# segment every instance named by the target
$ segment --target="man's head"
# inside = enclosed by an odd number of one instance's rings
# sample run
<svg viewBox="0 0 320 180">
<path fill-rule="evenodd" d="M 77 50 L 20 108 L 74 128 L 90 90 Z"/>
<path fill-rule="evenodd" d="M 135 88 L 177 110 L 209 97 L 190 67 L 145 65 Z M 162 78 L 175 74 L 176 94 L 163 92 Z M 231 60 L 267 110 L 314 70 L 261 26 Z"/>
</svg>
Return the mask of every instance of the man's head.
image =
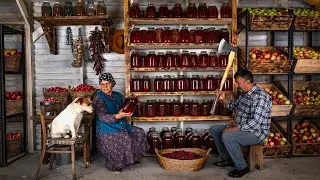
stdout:
<svg viewBox="0 0 320 180">
<path fill-rule="evenodd" d="M 251 72 L 247 70 L 240 70 L 236 72 L 234 76 L 237 88 L 239 88 L 242 92 L 246 93 L 249 92 L 254 85 L 253 82 L 253 76 Z"/>
</svg>

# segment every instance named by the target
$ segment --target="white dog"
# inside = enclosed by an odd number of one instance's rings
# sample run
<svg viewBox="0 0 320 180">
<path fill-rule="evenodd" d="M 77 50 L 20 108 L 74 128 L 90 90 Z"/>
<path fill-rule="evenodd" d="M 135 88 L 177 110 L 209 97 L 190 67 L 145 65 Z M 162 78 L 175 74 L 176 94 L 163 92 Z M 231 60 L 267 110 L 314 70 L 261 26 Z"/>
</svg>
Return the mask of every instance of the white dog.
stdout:
<svg viewBox="0 0 320 180">
<path fill-rule="evenodd" d="M 89 113 L 93 113 L 92 101 L 87 97 L 78 97 L 63 110 L 49 125 L 50 133 L 50 137 L 53 138 L 62 138 L 60 137 L 68 138 L 70 137 L 69 134 L 71 130 L 72 139 L 79 137 L 77 133 L 81 123 L 83 116 L 83 112 L 85 111 Z"/>
</svg>

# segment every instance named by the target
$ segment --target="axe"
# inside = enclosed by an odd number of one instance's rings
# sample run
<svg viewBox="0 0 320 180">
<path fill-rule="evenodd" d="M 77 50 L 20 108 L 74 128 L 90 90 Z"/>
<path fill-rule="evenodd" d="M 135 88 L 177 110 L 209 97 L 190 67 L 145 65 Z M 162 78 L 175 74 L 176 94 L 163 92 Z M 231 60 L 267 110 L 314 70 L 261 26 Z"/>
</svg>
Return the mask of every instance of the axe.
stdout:
<svg viewBox="0 0 320 180">
<path fill-rule="evenodd" d="M 228 57 L 228 63 L 222 78 L 219 91 L 222 91 L 224 85 L 230 70 L 234 60 L 235 55 L 237 51 L 237 47 L 232 46 L 232 45 L 225 41 L 225 39 L 222 39 L 220 42 L 218 49 L 218 54 L 221 54 L 223 52 L 230 52 L 229 56 Z M 210 111 L 213 116 L 214 114 L 218 100 L 220 95 L 218 96 L 217 96 L 213 104 L 211 111 Z"/>
</svg>

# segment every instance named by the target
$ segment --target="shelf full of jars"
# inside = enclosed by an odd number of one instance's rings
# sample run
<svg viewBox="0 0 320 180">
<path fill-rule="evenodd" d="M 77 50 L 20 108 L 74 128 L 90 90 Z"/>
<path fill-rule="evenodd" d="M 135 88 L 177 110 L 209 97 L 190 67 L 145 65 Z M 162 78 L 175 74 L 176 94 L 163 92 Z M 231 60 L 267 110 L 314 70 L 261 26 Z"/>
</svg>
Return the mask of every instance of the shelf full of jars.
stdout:
<svg viewBox="0 0 320 180">
<path fill-rule="evenodd" d="M 232 119 L 232 113 L 219 104 L 213 116 L 210 112 L 216 92 L 220 84 L 223 71 L 224 72 L 228 62 L 228 53 L 217 54 L 216 51 L 222 38 L 232 43 L 236 44 L 236 14 L 232 14 L 232 10 L 236 13 L 236 1 L 232 0 L 230 3 L 216 4 L 209 2 L 210 4 L 203 3 L 197 4 L 191 1 L 180 3 L 155 4 L 151 3 L 145 4 L 126 0 L 124 13 L 125 21 L 125 44 L 126 66 L 126 96 L 134 95 L 140 99 L 131 121 L 183 121 L 212 120 L 223 121 Z M 232 77 L 237 66 L 235 62 L 223 89 L 228 95 L 232 96 L 234 89 Z"/>
</svg>

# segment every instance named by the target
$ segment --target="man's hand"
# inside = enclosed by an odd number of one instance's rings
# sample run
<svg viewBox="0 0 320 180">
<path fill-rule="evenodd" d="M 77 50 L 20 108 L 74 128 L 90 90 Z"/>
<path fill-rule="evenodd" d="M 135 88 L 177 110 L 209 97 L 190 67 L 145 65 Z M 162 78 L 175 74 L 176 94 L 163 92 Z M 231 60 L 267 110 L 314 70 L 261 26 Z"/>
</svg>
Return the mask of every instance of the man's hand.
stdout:
<svg viewBox="0 0 320 180">
<path fill-rule="evenodd" d="M 225 104 L 229 103 L 228 102 L 228 98 L 227 100 L 225 93 L 221 91 L 217 91 L 216 94 L 219 98 L 219 100 L 223 102 Z"/>
<path fill-rule="evenodd" d="M 230 132 L 235 131 L 239 131 L 241 130 L 237 127 L 228 127 L 224 129 L 223 132 Z"/>
<path fill-rule="evenodd" d="M 133 113 L 128 113 L 122 112 L 122 109 L 118 114 L 114 115 L 116 116 L 116 119 L 120 119 L 124 117 L 128 117 L 132 116 Z"/>
</svg>

